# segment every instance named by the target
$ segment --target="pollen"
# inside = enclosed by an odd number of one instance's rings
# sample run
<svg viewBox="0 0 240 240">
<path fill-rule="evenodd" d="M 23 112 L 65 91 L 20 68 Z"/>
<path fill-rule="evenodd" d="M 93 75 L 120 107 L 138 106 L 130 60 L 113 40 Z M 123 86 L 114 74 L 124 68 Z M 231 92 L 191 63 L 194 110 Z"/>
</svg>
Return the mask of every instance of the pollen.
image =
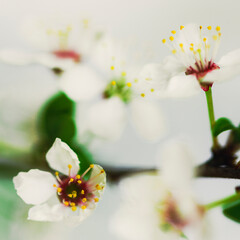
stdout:
<svg viewBox="0 0 240 240">
<path fill-rule="evenodd" d="M 56 188 L 58 186 L 55 184 L 53 184 L 53 187 Z"/>
<path fill-rule="evenodd" d="M 69 183 L 73 182 L 75 180 L 72 178 L 70 178 Z"/>
<path fill-rule="evenodd" d="M 216 31 L 220 31 L 221 30 L 220 26 L 217 26 L 216 29 Z"/>
<path fill-rule="evenodd" d="M 181 30 L 185 27 L 181 25 L 180 27 L 180 31 Z"/>
<path fill-rule="evenodd" d="M 82 204 L 81 209 L 85 210 L 87 208 L 85 207 L 87 206 L 83 205 Z"/>
<path fill-rule="evenodd" d="M 174 39 L 173 35 L 172 37 L 171 35 L 169 38 L 170 41 L 173 41 Z"/>
<path fill-rule="evenodd" d="M 82 202 L 86 202 L 87 200 L 88 199 L 84 198 L 83 197 Z"/>
<path fill-rule="evenodd" d="M 84 190 L 81 190 L 81 191 L 82 196 L 85 192 Z"/>
<path fill-rule="evenodd" d="M 213 28 L 210 26 L 208 26 L 207 29 L 210 30 Z"/>
<path fill-rule="evenodd" d="M 127 84 L 128 87 L 131 87 L 132 85 L 129 81 Z"/>
<path fill-rule="evenodd" d="M 63 190 L 61 188 L 57 188 L 57 192 L 59 193 Z"/>
<path fill-rule="evenodd" d="M 69 206 L 69 202 L 67 201 L 65 201 L 64 204 L 65 206 Z"/>
<path fill-rule="evenodd" d="M 174 30 L 171 31 L 172 34 L 176 34 L 176 31 Z"/>
<path fill-rule="evenodd" d="M 113 66 L 111 66 L 110 69 L 113 70 L 116 68 Z"/>
<path fill-rule="evenodd" d="M 202 30 L 202 26 L 199 26 L 200 30 Z"/>
<path fill-rule="evenodd" d="M 94 199 L 95 202 L 99 202 L 99 199 L 97 198 Z"/>
<path fill-rule="evenodd" d="M 76 178 L 79 179 L 80 179 L 80 175 L 76 175 Z"/>
<path fill-rule="evenodd" d="M 162 39 L 162 42 L 163 44 L 166 43 L 166 39 Z"/>
<path fill-rule="evenodd" d="M 141 97 L 145 97 L 145 94 L 143 93 L 141 93 Z"/>
<path fill-rule="evenodd" d="M 83 182 L 80 180 L 78 180 L 77 183 L 80 184 Z"/>
</svg>

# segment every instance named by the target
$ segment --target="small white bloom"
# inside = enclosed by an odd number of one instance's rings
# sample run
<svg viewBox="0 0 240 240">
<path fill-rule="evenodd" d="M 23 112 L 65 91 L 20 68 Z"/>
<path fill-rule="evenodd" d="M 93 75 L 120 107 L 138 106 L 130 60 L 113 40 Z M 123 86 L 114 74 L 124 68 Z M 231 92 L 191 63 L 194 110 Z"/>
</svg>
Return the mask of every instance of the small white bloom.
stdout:
<svg viewBox="0 0 240 240">
<path fill-rule="evenodd" d="M 28 204 L 33 204 L 34 206 L 29 210 L 28 219 L 38 221 L 59 221 L 66 220 L 71 223 L 76 224 L 80 222 L 90 215 L 95 208 L 97 203 L 103 192 L 106 182 L 106 175 L 101 166 L 92 164 L 81 176 L 78 173 L 80 169 L 79 166 L 80 163 L 75 153 L 71 150 L 67 144 L 58 139 L 56 139 L 53 145 L 46 155 L 47 161 L 51 167 L 59 172 L 56 172 L 56 179 L 51 173 L 35 169 L 33 169 L 27 172 L 20 172 L 17 176 L 13 178 L 14 185 L 18 195 Z M 85 176 L 91 170 L 90 178 L 86 181 Z M 63 175 L 59 175 L 60 172 Z"/>
<path fill-rule="evenodd" d="M 102 69 L 103 77 L 106 79 L 102 88 L 92 85 L 92 91 L 99 90 L 99 99 L 88 109 L 84 123 L 79 121 L 79 125 L 83 128 L 84 124 L 85 131 L 104 139 L 115 140 L 120 137 L 127 122 L 126 117 L 128 114 L 128 110 L 130 110 L 130 114 L 133 125 L 139 134 L 141 136 L 148 140 L 153 141 L 159 139 L 159 137 L 163 135 L 165 127 L 163 116 L 158 107 L 153 102 L 141 99 L 140 95 L 138 93 L 138 79 L 135 77 L 139 68 L 138 66 L 128 64 L 136 61 L 136 59 L 131 61 L 132 56 L 128 56 L 127 51 L 127 47 L 119 44 L 111 38 L 105 37 L 100 42 L 95 54 L 94 63 L 101 71 Z M 76 92 L 80 90 L 80 85 Z M 85 94 L 91 94 L 91 91 Z"/>
<path fill-rule="evenodd" d="M 177 34 L 176 30 L 171 31 L 172 35 L 168 39 L 163 39 L 162 42 L 169 48 L 173 55 L 166 58 L 162 63 L 156 64 L 149 64 L 144 67 L 140 74 L 140 78 L 144 84 L 144 92 L 151 88 L 155 89 L 154 94 L 158 97 L 185 97 L 193 95 L 200 91 L 201 87 L 205 92 L 212 86 L 214 82 L 220 82 L 234 77 L 240 74 L 240 49 L 231 52 L 218 60 L 216 57 L 220 43 L 221 37 L 220 27 L 218 26 L 214 29 L 209 25 L 205 30 L 202 26 L 198 26 L 194 24 L 189 24 L 185 26 L 180 26 L 180 30 Z"/>
<path fill-rule="evenodd" d="M 123 202 L 119 209 L 116 213 L 111 223 L 111 229 L 124 239 L 130 240 L 169 239 L 175 240 L 182 239 L 185 234 L 190 239 L 199 240 L 206 239 L 203 230 L 203 224 L 204 209 L 195 202 L 191 188 L 191 182 L 193 175 L 192 157 L 184 143 L 180 142 L 172 142 L 167 144 L 162 153 L 163 161 L 161 171 L 158 175 L 144 175 L 132 177 L 124 180 L 120 183 L 120 187 L 123 198 Z"/>
</svg>

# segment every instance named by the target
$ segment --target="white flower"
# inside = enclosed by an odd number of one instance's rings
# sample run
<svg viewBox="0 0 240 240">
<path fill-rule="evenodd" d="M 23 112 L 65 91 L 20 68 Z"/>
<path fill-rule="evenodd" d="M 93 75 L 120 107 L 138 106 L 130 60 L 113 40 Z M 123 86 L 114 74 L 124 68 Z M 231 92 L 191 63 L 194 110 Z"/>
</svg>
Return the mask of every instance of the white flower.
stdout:
<svg viewBox="0 0 240 240">
<path fill-rule="evenodd" d="M 35 205 L 29 210 L 28 217 L 29 220 L 44 221 L 59 221 L 66 220 L 75 224 L 80 222 L 90 215 L 95 208 L 97 203 L 103 192 L 106 182 L 106 175 L 101 166 L 92 164 L 81 176 L 78 173 L 80 169 L 79 166 L 79 161 L 76 154 L 70 149 L 68 145 L 57 138 L 51 148 L 46 155 L 47 161 L 50 167 L 59 172 L 56 172 L 56 179 L 51 173 L 35 169 L 33 169 L 27 172 L 20 172 L 17 176 L 13 178 L 14 185 L 18 195 L 22 198 L 25 203 Z M 86 180 L 85 176 L 91 170 L 90 178 Z M 63 175 L 59 175 L 60 172 Z"/>
<path fill-rule="evenodd" d="M 135 77 L 138 69 L 138 67 L 129 65 L 126 61 L 133 62 L 126 53 L 127 49 L 114 41 L 111 38 L 105 37 L 101 42 L 96 52 L 94 63 L 101 71 L 105 80 L 104 84 L 91 84 L 78 81 L 78 88 L 72 90 L 72 95 L 83 96 L 83 94 L 80 94 L 81 89 L 87 89 L 84 87 L 88 85 L 91 90 L 85 92 L 84 99 L 87 99 L 87 94 L 92 95 L 98 91 L 99 98 L 89 108 L 84 119 L 80 117 L 79 126 L 82 128 L 80 132 L 88 132 L 101 138 L 111 140 L 115 140 L 119 138 L 127 122 L 128 109 L 130 112 L 131 120 L 139 135 L 148 140 L 157 140 L 165 132 L 165 126 L 163 117 L 157 105 L 152 102 L 146 100 L 140 99 L 137 89 L 138 81 Z M 65 82 L 70 82 L 71 80 L 69 76 L 67 80 L 65 77 Z M 78 78 L 75 74 L 76 79 L 80 79 L 80 74 L 78 74 Z"/>
<path fill-rule="evenodd" d="M 19 65 L 24 65 L 32 63 L 38 63 L 59 72 L 66 70 L 80 63 L 88 61 L 88 59 L 94 50 L 95 45 L 99 38 L 100 33 L 90 27 L 89 26 L 89 19 L 76 19 L 66 18 L 66 16 L 44 16 L 46 17 L 27 16 L 22 27 L 22 32 L 24 37 L 28 43 L 36 48 L 36 53 L 28 53 L 21 51 L 10 49 L 4 49 L 0 51 L 0 60 L 7 63 Z"/>
<path fill-rule="evenodd" d="M 164 161 L 162 165 L 162 171 L 157 175 L 142 175 L 129 178 L 124 180 L 120 184 L 120 188 L 122 193 L 123 203 L 117 211 L 111 223 L 111 228 L 114 233 L 119 235 L 122 239 L 133 240 L 181 239 L 185 234 L 189 239 L 198 240 L 206 239 L 203 232 L 203 220 L 204 212 L 203 208 L 194 201 L 193 194 L 191 188 L 191 180 L 193 176 L 193 170 L 191 162 L 192 158 L 184 143 L 174 142 L 164 148 L 162 152 L 162 156 Z"/>
<path fill-rule="evenodd" d="M 180 26 L 180 30 L 178 34 L 175 30 L 171 31 L 172 34 L 169 38 L 169 40 L 163 39 L 162 42 L 169 48 L 173 55 L 167 57 L 161 64 L 149 64 L 144 67 L 140 74 L 140 78 L 144 83 L 144 90 L 154 89 L 153 95 L 160 97 L 182 97 L 191 96 L 202 89 L 207 92 L 214 82 L 220 82 L 237 76 L 240 72 L 240 49 L 235 50 L 217 60 L 216 56 L 220 44 L 221 34 L 219 25 L 214 30 L 210 25 L 205 30 L 203 27 L 192 24 L 188 24 L 187 26 Z"/>
</svg>

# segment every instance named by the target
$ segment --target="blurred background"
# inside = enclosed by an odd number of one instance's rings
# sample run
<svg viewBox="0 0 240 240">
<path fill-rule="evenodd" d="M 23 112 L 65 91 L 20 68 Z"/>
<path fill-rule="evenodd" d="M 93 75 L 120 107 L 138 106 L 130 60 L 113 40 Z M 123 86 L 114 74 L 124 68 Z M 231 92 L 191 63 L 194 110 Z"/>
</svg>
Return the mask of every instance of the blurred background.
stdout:
<svg viewBox="0 0 240 240">
<path fill-rule="evenodd" d="M 169 36 L 171 30 L 188 23 L 196 23 L 200 25 L 219 25 L 222 29 L 222 40 L 218 56 L 240 47 L 239 12 L 240 3 L 236 0 L 220 1 L 170 0 L 166 1 L 160 0 L 114 0 L 67 0 L 36 1 L 24 0 L 0 0 L 0 49 L 6 48 L 29 49 L 20 32 L 21 24 L 26 15 L 47 15 L 56 14 L 86 17 L 116 38 L 123 41 L 130 37 L 134 37 L 141 44 L 147 45 L 153 52 L 153 62 L 159 61 L 169 54 L 168 49 L 161 45 L 162 38 Z M 210 154 L 209 149 L 211 142 L 207 112 L 204 93 L 191 98 L 181 99 L 164 99 L 158 102 L 159 107 L 165 115 L 167 132 L 159 141 L 153 143 L 145 141 L 138 136 L 129 122 L 119 141 L 111 142 L 106 142 L 94 151 L 94 157 L 99 163 L 117 166 L 147 166 L 151 167 L 155 165 L 159 147 L 165 140 L 181 135 L 187 136 L 192 146 L 197 164 L 207 160 Z M 12 182 L 2 177 L 0 188 L 0 204 L 6 208 L 0 208 L 0 233 L 1 239 L 19 240 L 38 239 L 70 239 L 75 238 L 83 240 L 99 239 L 121 239 L 112 234 L 109 223 L 114 212 L 119 206 L 121 197 L 117 185 L 108 185 L 106 192 L 94 215 L 89 218 L 76 228 L 71 228 L 57 224 L 50 224 L 30 222 L 26 220 L 28 206 L 19 199 L 12 187 Z M 30 117 L 56 90 L 56 80 L 51 72 L 39 65 L 30 65 L 18 67 L 0 63 L 0 100 L 4 103 L 0 107 L 1 120 L 0 125 L 0 131 L 1 139 L 6 138 L 17 142 L 18 147 L 29 141 L 29 136 L 17 139 L 17 129 L 13 129 L 17 122 Z M 239 120 L 238 104 L 240 99 L 239 91 L 240 87 L 240 76 L 234 80 L 213 86 L 213 94 L 216 117 L 227 116 L 237 125 Z M 240 181 L 235 180 L 197 179 L 194 183 L 194 188 L 200 202 L 205 203 L 232 193 L 234 188 Z M 212 240 L 222 240 L 228 238 L 234 240 L 239 238 L 240 230 L 239 225 L 224 218 L 219 210 L 214 210 L 209 214 L 211 225 L 213 229 Z M 0 161 L 6 161 L 6 157 Z"/>
</svg>

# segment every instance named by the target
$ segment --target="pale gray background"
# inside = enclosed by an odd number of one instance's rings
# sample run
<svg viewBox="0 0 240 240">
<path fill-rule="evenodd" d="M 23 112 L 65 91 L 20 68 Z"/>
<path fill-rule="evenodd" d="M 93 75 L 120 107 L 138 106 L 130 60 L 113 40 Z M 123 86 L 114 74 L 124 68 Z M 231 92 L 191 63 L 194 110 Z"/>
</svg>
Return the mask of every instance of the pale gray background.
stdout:
<svg viewBox="0 0 240 240">
<path fill-rule="evenodd" d="M 218 56 L 240 47 L 240 39 L 239 14 L 240 2 L 236 0 L 220 1 L 203 0 L 199 1 L 189 0 L 99 0 L 50 0 L 35 1 L 31 0 L 0 0 L 0 48 L 9 47 L 26 48 L 26 44 L 20 37 L 18 30 L 23 17 L 28 14 L 64 13 L 72 15 L 83 15 L 91 18 L 106 29 L 116 37 L 135 36 L 141 42 L 151 44 L 160 60 L 168 54 L 168 50 L 161 44 L 161 39 L 169 34 L 171 30 L 190 22 L 194 22 L 200 25 L 220 25 L 222 29 L 222 42 Z M 189 136 L 194 147 L 197 163 L 207 159 L 209 155 L 209 147 L 211 143 L 205 98 L 204 93 L 192 98 L 180 100 L 162 100 L 159 104 L 165 113 L 169 130 L 166 139 L 183 134 Z M 107 144 L 99 153 L 98 158 L 102 160 L 113 164 L 148 165 L 154 165 L 157 148 L 164 139 L 155 144 L 147 143 L 137 137 L 129 125 L 121 140 L 116 143 Z M 54 80 L 47 70 L 37 66 L 18 68 L 0 64 L 0 86 L 8 91 L 21 92 L 26 86 L 29 90 L 29 103 L 34 97 L 34 93 L 42 91 L 44 97 L 54 90 L 55 86 Z M 108 225 L 111 216 L 117 208 L 120 200 L 117 188 L 108 188 L 103 200 L 94 215 L 77 228 L 70 231 L 67 235 L 81 240 L 102 239 L 118 239 L 109 232 Z M 240 77 L 232 81 L 214 86 L 214 98 L 216 117 L 225 116 L 231 118 L 236 125 L 239 120 L 239 91 L 240 83 Z M 206 202 L 232 193 L 234 187 L 240 181 L 220 180 L 213 180 L 197 180 L 196 185 L 200 201 Z M 213 221 L 212 225 L 214 229 L 213 240 L 222 240 L 227 238 L 233 240 L 239 239 L 240 225 L 231 222 L 224 218 L 218 210 L 214 210 L 209 216 Z M 56 234 L 50 239 L 57 239 Z M 23 235 L 24 240 L 29 238 Z M 39 232 L 38 238 L 42 239 Z"/>
</svg>

